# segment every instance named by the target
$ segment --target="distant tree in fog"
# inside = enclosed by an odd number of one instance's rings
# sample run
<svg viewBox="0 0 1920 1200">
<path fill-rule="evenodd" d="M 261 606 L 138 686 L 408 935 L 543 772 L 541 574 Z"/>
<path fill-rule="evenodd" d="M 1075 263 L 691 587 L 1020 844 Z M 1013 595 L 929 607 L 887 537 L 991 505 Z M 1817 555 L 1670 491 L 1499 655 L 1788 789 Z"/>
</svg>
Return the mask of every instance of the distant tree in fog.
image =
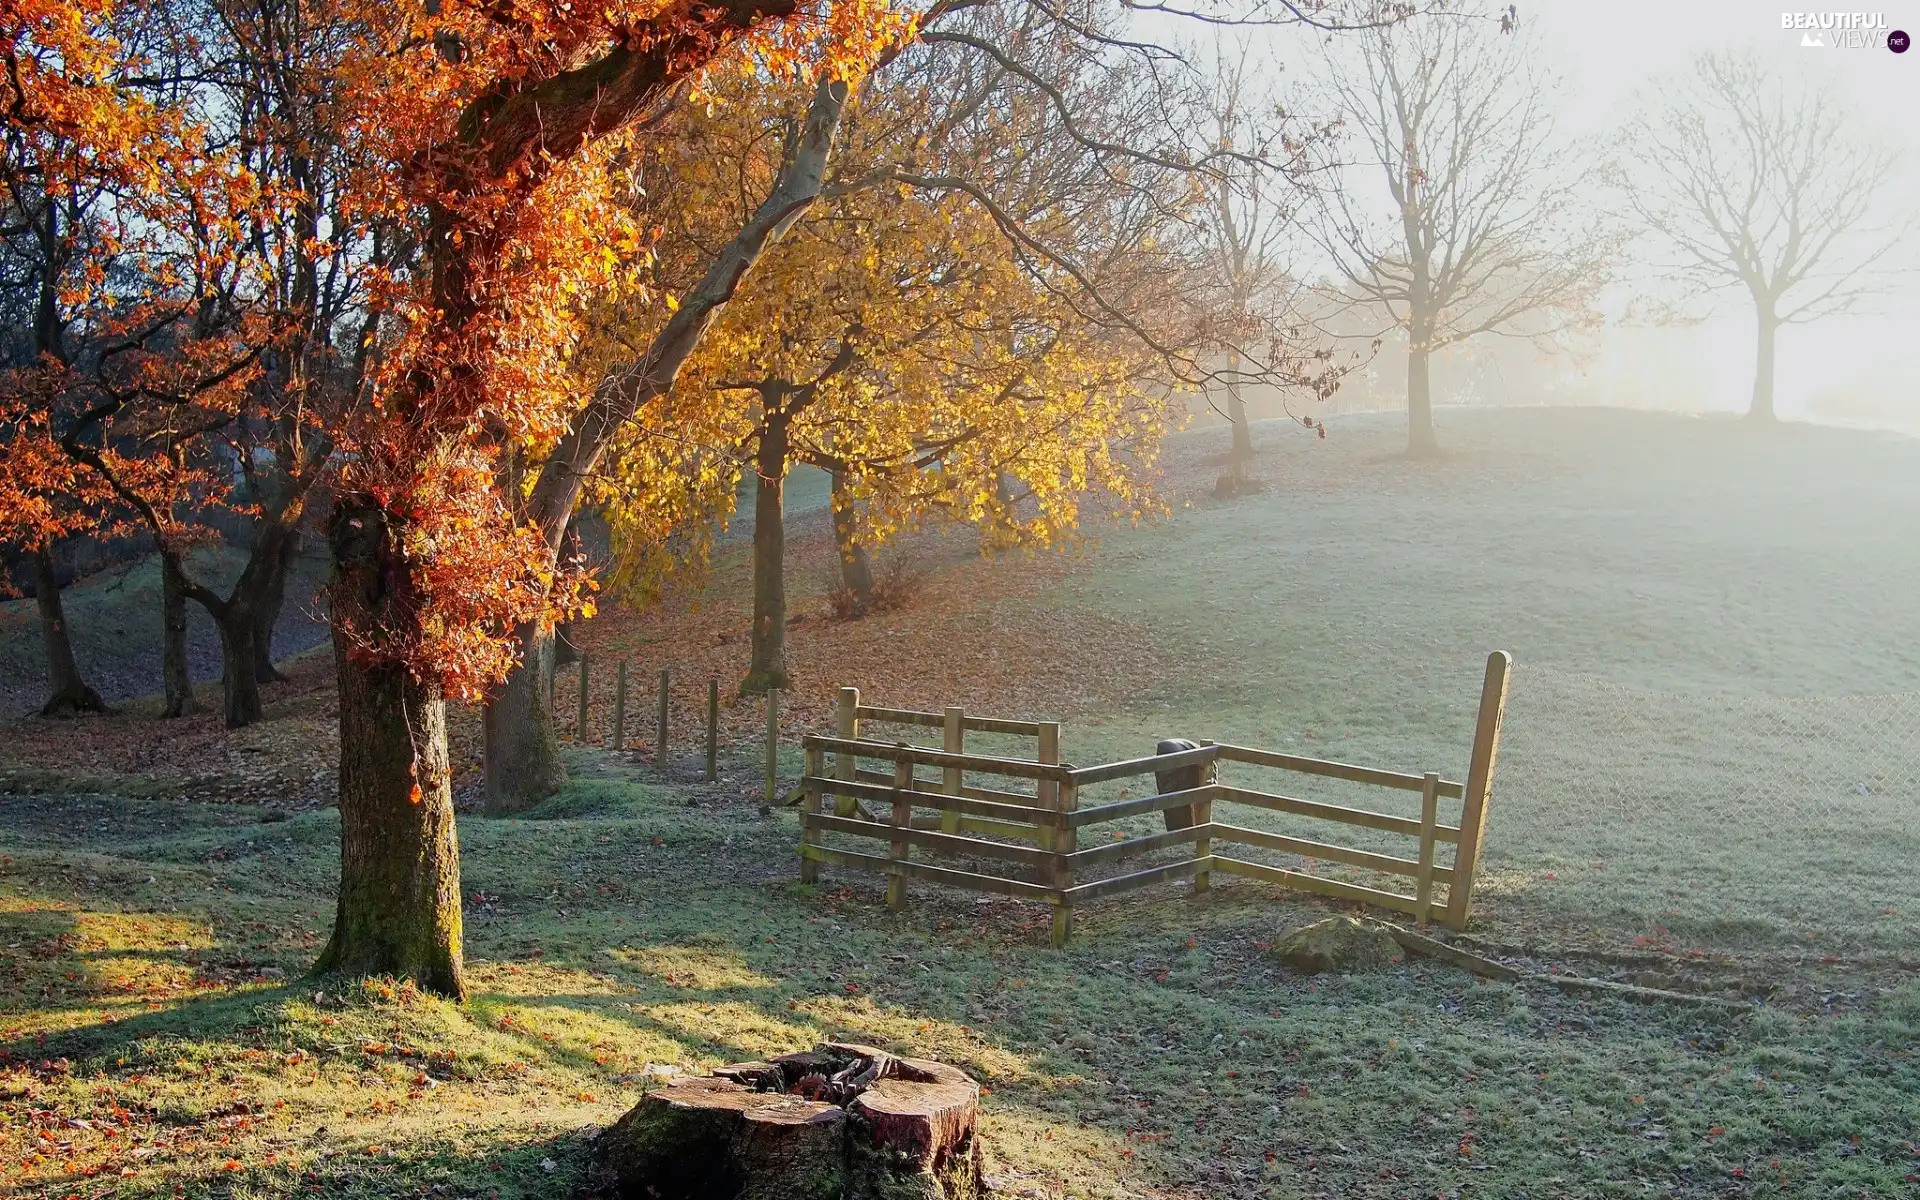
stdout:
<svg viewBox="0 0 1920 1200">
<path fill-rule="evenodd" d="M 1301 340 L 1301 315 L 1296 308 L 1296 284 L 1287 270 L 1297 214 L 1308 193 L 1305 177 L 1314 169 L 1309 149 L 1328 132 L 1324 124 L 1310 124 L 1294 117 L 1275 99 L 1272 76 L 1277 65 L 1273 59 L 1256 53 L 1252 40 L 1222 43 L 1212 64 L 1203 112 L 1206 152 L 1214 157 L 1214 169 L 1196 179 L 1202 200 L 1193 217 L 1207 278 L 1215 292 L 1204 300 L 1221 313 L 1220 346 L 1226 361 L 1214 376 L 1226 389 L 1226 416 L 1233 430 L 1229 472 L 1235 485 L 1243 484 L 1252 446 L 1243 390 L 1250 383 L 1268 382 L 1254 365 L 1274 358 L 1272 347 L 1257 345 L 1264 339 Z"/>
<path fill-rule="evenodd" d="M 1775 417 L 1774 372 L 1776 336 L 1780 326 L 1851 311 L 1893 282 L 1890 253 L 1913 223 L 1889 212 L 1898 157 L 1888 148 L 1845 133 L 1859 127 L 1831 84 L 1790 79 L 1746 53 L 1706 53 L 1696 59 L 1691 74 L 1659 80 L 1621 133 L 1619 151 L 1610 173 L 1623 207 L 1669 256 L 1656 267 L 1657 278 L 1678 291 L 1671 299 L 1681 313 L 1725 290 L 1743 289 L 1753 304 L 1757 325 L 1756 367 L 1750 418 L 1770 422 Z"/>
<path fill-rule="evenodd" d="M 1605 282 L 1614 241 L 1579 205 L 1585 178 L 1553 143 L 1553 124 L 1532 49 L 1513 33 L 1511 12 L 1499 21 L 1457 15 L 1425 16 L 1367 34 L 1359 64 L 1337 57 L 1328 72 L 1333 99 L 1352 136 L 1347 186 L 1324 190 L 1315 229 L 1340 271 L 1341 298 L 1379 321 L 1376 333 L 1399 327 L 1407 336 L 1406 375 L 1410 454 L 1436 453 L 1428 360 L 1436 350 L 1488 333 L 1544 338 L 1590 320 L 1591 301 Z"/>
</svg>

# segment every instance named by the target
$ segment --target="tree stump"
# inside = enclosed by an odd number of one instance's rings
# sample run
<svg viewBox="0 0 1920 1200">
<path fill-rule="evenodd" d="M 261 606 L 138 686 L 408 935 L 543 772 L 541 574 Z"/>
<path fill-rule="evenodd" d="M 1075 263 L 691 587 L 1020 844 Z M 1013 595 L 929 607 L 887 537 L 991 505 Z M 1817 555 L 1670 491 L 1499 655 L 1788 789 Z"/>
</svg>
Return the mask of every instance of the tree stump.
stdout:
<svg viewBox="0 0 1920 1200">
<path fill-rule="evenodd" d="M 650 1093 L 599 1138 L 595 1152 L 598 1168 L 617 1196 L 639 1200 L 972 1200 L 983 1195 L 980 1151 L 975 1135 L 979 1090 L 974 1080 L 954 1067 L 927 1060 L 895 1057 L 868 1045 L 823 1043 L 814 1050 L 720 1068 L 709 1076 L 680 1081 Z"/>
</svg>

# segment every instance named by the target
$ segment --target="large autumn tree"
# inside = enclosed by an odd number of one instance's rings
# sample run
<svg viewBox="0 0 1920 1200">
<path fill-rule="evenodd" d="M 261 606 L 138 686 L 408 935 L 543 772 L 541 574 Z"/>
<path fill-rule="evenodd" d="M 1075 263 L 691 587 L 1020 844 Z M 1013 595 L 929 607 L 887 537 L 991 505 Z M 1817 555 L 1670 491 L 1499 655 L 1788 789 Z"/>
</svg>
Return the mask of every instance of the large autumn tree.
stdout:
<svg viewBox="0 0 1920 1200">
<path fill-rule="evenodd" d="M 904 72 L 903 104 L 863 105 L 858 111 L 876 127 L 859 141 L 874 153 L 850 152 L 840 133 L 845 98 L 815 94 L 803 118 L 787 118 L 769 133 L 772 169 L 741 175 L 742 210 L 751 214 L 731 237 L 719 232 L 694 257 L 706 270 L 673 291 L 682 307 L 651 336 L 630 337 L 632 356 L 601 377 L 593 402 L 541 462 L 528 492 L 527 518 L 557 542 L 599 459 L 602 431 L 629 422 L 663 399 L 705 324 L 745 276 L 745 268 L 779 238 L 813 199 L 888 185 L 969 204 L 997 228 L 1011 255 L 1091 326 L 1139 341 L 1185 381 L 1206 378 L 1205 338 L 1169 340 L 1155 333 L 1151 282 L 1132 277 L 1138 296 L 1114 285 L 1128 259 L 1151 258 L 1155 222 L 1191 210 L 1197 178 L 1226 156 L 1197 139 L 1189 88 L 1195 77 L 1176 54 L 1124 37 L 1124 9 L 1106 0 L 1086 0 L 1060 9 L 1009 0 L 992 4 L 935 6 L 926 13 L 917 43 L 888 62 L 876 87 Z M 490 812 L 517 812 L 557 787 L 564 778 L 548 709 L 552 630 L 525 626 L 521 665 L 488 706 L 487 792 Z M 1284 373 L 1264 362 L 1243 369 L 1249 379 Z M 1059 238 L 1054 223 L 1064 216 L 1075 233 Z M 1298 348 L 1283 346 L 1276 364 Z M 650 198 L 660 176 L 647 177 Z M 1275 20 L 1300 20 L 1291 9 Z"/>
<path fill-rule="evenodd" d="M 1024 256 L 974 198 L 952 189 L 919 189 L 891 180 L 887 169 L 917 143 L 965 139 L 959 127 L 988 97 L 930 87 L 926 68 L 946 65 L 938 58 L 902 59 L 864 91 L 846 118 L 836 183 L 763 261 L 713 327 L 675 392 L 630 425 L 597 484 L 625 559 L 648 556 L 660 535 L 680 532 L 656 518 L 678 479 L 706 494 L 705 505 L 680 505 L 682 516 L 727 511 L 743 474 L 753 492 L 754 610 L 746 692 L 786 686 L 783 485 L 791 467 L 811 464 L 834 478 L 835 527 L 851 591 L 858 595 L 864 548 L 928 518 L 975 523 L 989 545 L 1047 543 L 1069 534 L 1088 499 L 1137 516 L 1154 437 L 1169 421 L 1171 381 L 1159 357 L 1139 340 L 1076 307 L 1074 282 Z M 1050 216 L 1040 200 L 1003 194 L 1023 211 L 1022 230 L 1091 255 L 1125 238 L 1134 248 L 1088 267 L 1087 282 L 1145 312 L 1167 342 L 1179 342 L 1185 262 L 1150 246 L 1160 208 L 1106 209 L 1087 187 L 1079 195 L 1053 188 Z M 769 171 L 785 107 L 737 101 L 687 123 L 692 158 L 648 175 L 700 196 L 674 209 L 723 226 L 738 222 L 736 180 Z M 645 309 L 612 323 L 599 340 L 623 345 L 649 323 Z M 1003 152 L 1030 131 L 1001 115 L 989 144 Z M 700 230 L 686 227 L 674 240 L 698 241 Z"/>
</svg>

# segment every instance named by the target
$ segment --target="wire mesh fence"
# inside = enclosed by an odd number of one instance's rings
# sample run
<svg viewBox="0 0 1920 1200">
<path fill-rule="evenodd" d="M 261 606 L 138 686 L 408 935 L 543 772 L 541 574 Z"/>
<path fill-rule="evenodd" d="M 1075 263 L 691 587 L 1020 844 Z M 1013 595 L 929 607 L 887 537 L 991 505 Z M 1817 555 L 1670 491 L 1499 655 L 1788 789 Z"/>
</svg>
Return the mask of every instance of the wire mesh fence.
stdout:
<svg viewBox="0 0 1920 1200">
<path fill-rule="evenodd" d="M 1737 921 L 1752 930 L 1797 931 L 1904 915 L 1920 901 L 1920 693 L 1810 697 L 1665 692 L 1627 688 L 1601 678 L 1523 665 L 1516 667 L 1503 731 L 1489 862 L 1536 872 L 1560 868 L 1584 877 L 1607 871 L 1607 886 L 1585 886 L 1576 900 L 1599 925 L 1614 917 L 1650 917 L 1670 924 Z"/>
</svg>

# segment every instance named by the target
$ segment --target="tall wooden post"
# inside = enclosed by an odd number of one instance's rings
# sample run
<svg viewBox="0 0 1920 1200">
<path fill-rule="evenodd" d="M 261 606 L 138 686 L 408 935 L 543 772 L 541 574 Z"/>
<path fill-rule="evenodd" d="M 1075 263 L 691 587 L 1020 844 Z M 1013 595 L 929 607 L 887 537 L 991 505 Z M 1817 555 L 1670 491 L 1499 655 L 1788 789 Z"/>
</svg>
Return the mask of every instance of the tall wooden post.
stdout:
<svg viewBox="0 0 1920 1200">
<path fill-rule="evenodd" d="M 706 780 L 710 783 L 717 781 L 718 722 L 719 706 L 719 682 L 717 677 L 710 677 L 707 702 L 707 719 L 705 752 L 706 770 Z"/>
<path fill-rule="evenodd" d="M 802 883 L 817 883 L 819 864 L 817 860 L 809 856 L 810 848 L 820 842 L 821 832 L 809 823 L 809 818 L 823 812 L 822 795 L 818 789 L 810 786 L 802 802 L 802 834 L 800 879 Z M 805 751 L 805 769 L 807 777 L 818 778 L 824 774 L 824 753 L 819 747 L 808 745 Z M 717 695 L 717 679 L 710 695 Z"/>
<path fill-rule="evenodd" d="M 1205 799 L 1195 801 L 1190 809 L 1195 826 L 1205 826 L 1211 823 L 1214 802 L 1210 793 Z M 1212 854 L 1212 838 L 1200 836 L 1193 844 L 1193 854 L 1196 859 L 1209 859 Z M 1198 870 L 1193 878 L 1193 891 L 1197 893 L 1210 891 L 1210 870 Z M 1202 776 L 1208 783 L 1212 783 L 1216 768 L 1215 764 L 1208 764 Z M 1215 743 L 1209 741 L 1200 741 L 1199 746 L 1210 746 Z"/>
<path fill-rule="evenodd" d="M 579 659 L 579 689 L 576 726 L 576 740 L 583 745 L 588 742 L 589 698 L 589 654 L 582 649 Z"/>
<path fill-rule="evenodd" d="M 1036 753 L 1036 761 L 1044 764 L 1057 765 L 1059 761 L 1059 745 L 1060 727 L 1058 723 L 1046 722 L 1038 725 Z M 1036 786 L 1038 807 L 1052 809 L 1059 806 L 1062 786 L 1054 780 L 1038 780 Z M 1055 834 L 1051 827 L 1042 827 L 1034 831 L 1038 846 L 1045 850 L 1053 850 Z"/>
<path fill-rule="evenodd" d="M 614 709 L 611 744 L 612 750 L 619 751 L 624 748 L 624 726 L 628 681 L 628 664 L 623 660 L 617 664 Z"/>
<path fill-rule="evenodd" d="M 766 711 L 764 805 L 771 807 L 777 800 L 779 712 L 779 689 L 769 689 L 766 693 L 767 706 Z"/>
<path fill-rule="evenodd" d="M 1063 823 L 1053 831 L 1053 849 L 1056 855 L 1052 871 L 1054 888 L 1063 893 L 1072 886 L 1072 871 L 1069 856 L 1077 850 L 1077 830 Z M 1056 901 L 1052 919 L 1052 945 L 1056 948 L 1064 948 L 1071 934 L 1073 910 L 1063 894 Z M 1057 785 L 1058 813 L 1063 818 L 1077 809 L 1077 788 L 1071 782 Z"/>
<path fill-rule="evenodd" d="M 655 746 L 655 766 L 664 768 L 667 763 L 667 755 L 669 732 L 669 698 L 670 672 L 664 668 L 659 674 L 659 691 L 657 709 L 657 730 Z"/>
<path fill-rule="evenodd" d="M 1474 876 L 1484 846 L 1485 826 L 1512 663 L 1511 654 L 1497 650 L 1488 656 L 1464 796 L 1459 840 L 1448 897 L 1447 927 L 1459 932 L 1465 928 Z"/>
<path fill-rule="evenodd" d="M 904 836 L 911 825 L 911 803 L 906 793 L 914 788 L 913 763 L 903 759 L 895 762 L 892 806 L 890 818 L 895 832 L 890 845 L 890 860 L 895 863 L 903 863 L 911 857 L 911 846 Z M 887 908 L 897 910 L 903 908 L 905 901 L 905 875 L 901 871 L 889 870 L 886 900 Z"/>
<path fill-rule="evenodd" d="M 964 711 L 961 706 L 946 707 L 943 714 L 943 750 L 952 753 L 964 753 Z M 963 785 L 963 773 L 958 767 L 948 767 L 943 770 L 942 789 L 949 796 L 959 796 Z M 943 833 L 957 834 L 961 827 L 961 815 L 958 810 L 944 810 L 941 815 L 941 826 Z"/>
<path fill-rule="evenodd" d="M 1421 823 L 1416 889 L 1417 923 L 1423 929 L 1428 925 L 1430 916 L 1433 874 L 1435 862 L 1438 789 L 1441 777 L 1438 773 L 1428 772 L 1423 777 Z"/>
<path fill-rule="evenodd" d="M 852 687 L 843 687 L 838 690 L 836 701 L 836 736 L 845 739 L 858 739 L 860 735 L 860 722 L 858 717 L 859 689 Z M 852 783 L 856 778 L 856 757 L 843 751 L 835 753 L 835 778 Z M 836 796 L 835 811 L 839 817 L 853 817 L 857 811 L 857 801 L 851 796 Z"/>
</svg>

